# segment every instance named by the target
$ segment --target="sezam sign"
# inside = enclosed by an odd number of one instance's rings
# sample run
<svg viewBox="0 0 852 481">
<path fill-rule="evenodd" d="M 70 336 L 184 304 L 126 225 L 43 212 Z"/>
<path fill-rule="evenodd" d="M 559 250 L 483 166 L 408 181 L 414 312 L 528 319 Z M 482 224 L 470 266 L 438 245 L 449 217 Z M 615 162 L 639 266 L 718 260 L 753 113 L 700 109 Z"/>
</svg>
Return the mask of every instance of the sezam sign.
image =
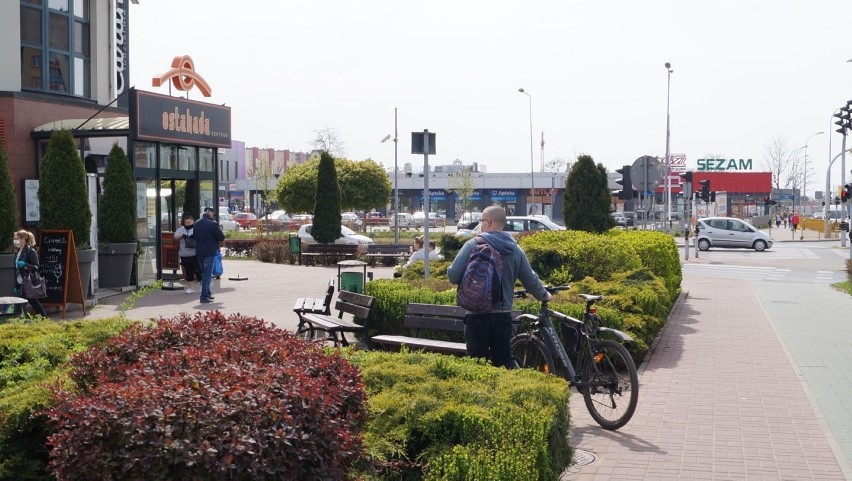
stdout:
<svg viewBox="0 0 852 481">
<path fill-rule="evenodd" d="M 697 171 L 751 171 L 753 168 L 753 164 L 752 159 L 742 160 L 744 159 L 697 159 Z"/>
</svg>

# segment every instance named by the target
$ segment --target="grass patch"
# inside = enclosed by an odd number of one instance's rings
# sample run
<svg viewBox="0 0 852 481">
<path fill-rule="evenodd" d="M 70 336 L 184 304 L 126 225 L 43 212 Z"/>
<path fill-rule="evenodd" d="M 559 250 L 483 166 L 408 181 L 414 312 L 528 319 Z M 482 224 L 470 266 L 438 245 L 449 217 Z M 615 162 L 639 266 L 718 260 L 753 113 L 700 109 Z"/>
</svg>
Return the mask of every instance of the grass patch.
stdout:
<svg viewBox="0 0 852 481">
<path fill-rule="evenodd" d="M 845 282 L 835 283 L 837 284 L 832 284 L 832 287 L 838 290 L 846 293 L 850 295 L 852 295 L 852 281 L 843 281 Z"/>
</svg>

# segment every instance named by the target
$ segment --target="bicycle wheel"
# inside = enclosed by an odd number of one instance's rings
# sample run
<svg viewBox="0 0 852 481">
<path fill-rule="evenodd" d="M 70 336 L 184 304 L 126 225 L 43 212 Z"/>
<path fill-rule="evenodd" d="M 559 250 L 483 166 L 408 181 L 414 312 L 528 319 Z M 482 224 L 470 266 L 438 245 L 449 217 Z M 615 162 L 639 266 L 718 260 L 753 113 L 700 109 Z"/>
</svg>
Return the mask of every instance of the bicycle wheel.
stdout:
<svg viewBox="0 0 852 481">
<path fill-rule="evenodd" d="M 548 374 L 555 374 L 555 368 L 552 356 L 541 339 L 530 333 L 522 333 L 515 336 L 511 342 L 511 352 L 521 368 L 532 368 Z"/>
<path fill-rule="evenodd" d="M 593 357 L 586 356 L 582 368 L 580 381 L 587 384 L 581 390 L 586 406 L 594 420 L 605 429 L 614 430 L 624 426 L 631 418 L 637 405 L 639 385 L 636 367 L 626 348 L 619 343 L 612 340 L 598 340 L 592 346 Z"/>
</svg>

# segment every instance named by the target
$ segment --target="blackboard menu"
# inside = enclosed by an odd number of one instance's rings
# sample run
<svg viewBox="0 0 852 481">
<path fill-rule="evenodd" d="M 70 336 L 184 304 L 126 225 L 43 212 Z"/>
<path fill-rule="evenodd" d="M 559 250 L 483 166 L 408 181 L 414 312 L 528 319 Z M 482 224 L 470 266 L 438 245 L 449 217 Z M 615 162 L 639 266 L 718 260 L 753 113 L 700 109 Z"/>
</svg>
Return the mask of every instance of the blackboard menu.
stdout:
<svg viewBox="0 0 852 481">
<path fill-rule="evenodd" d="M 74 245 L 69 245 L 69 231 L 43 231 L 41 236 L 39 262 L 41 274 L 47 284 L 47 298 L 41 301 L 46 304 L 65 304 L 65 290 L 67 285 L 68 249 L 74 249 Z"/>
<path fill-rule="evenodd" d="M 46 283 L 47 297 L 41 301 L 44 306 L 60 306 L 64 316 L 67 302 L 80 303 L 85 314 L 85 307 L 75 245 L 72 230 L 40 230 L 39 255 L 40 271 Z"/>
</svg>

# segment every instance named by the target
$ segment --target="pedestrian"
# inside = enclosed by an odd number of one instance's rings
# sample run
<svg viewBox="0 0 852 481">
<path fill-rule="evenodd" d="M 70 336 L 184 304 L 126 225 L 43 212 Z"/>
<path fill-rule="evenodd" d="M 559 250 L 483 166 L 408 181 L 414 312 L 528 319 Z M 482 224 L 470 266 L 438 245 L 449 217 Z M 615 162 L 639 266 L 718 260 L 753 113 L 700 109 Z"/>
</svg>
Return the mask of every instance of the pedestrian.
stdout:
<svg viewBox="0 0 852 481">
<path fill-rule="evenodd" d="M 177 229 L 173 236 L 175 240 L 179 241 L 179 251 L 180 263 L 187 286 L 185 290 L 185 294 L 191 294 L 195 292 L 194 286 L 196 281 L 200 281 L 202 279 L 200 267 L 195 248 L 196 244 L 193 236 L 194 228 L 194 216 L 190 213 L 183 213 L 182 220 L 183 225 Z"/>
<path fill-rule="evenodd" d="M 796 232 L 799 222 L 799 217 L 797 212 L 793 212 L 791 219 L 792 231 Z"/>
<path fill-rule="evenodd" d="M 502 255 L 503 268 L 501 277 L 502 297 L 499 303 L 490 313 L 467 313 L 464 319 L 465 329 L 464 333 L 467 355 L 489 359 L 493 365 L 516 369 L 517 363 L 512 355 L 510 345 L 513 329 L 511 313 L 514 295 L 515 280 L 519 279 L 526 290 L 540 301 L 549 301 L 552 297 L 545 289 L 538 277 L 532 269 L 524 252 L 509 233 L 503 231 L 506 220 L 506 210 L 498 206 L 490 206 L 483 211 L 481 219 L 481 234 L 469 240 L 463 245 L 448 271 L 448 278 L 452 283 L 457 285 L 462 281 L 471 253 L 477 243 L 477 237 L 481 238 Z"/>
<path fill-rule="evenodd" d="M 38 271 L 39 267 L 39 259 L 33 234 L 23 229 L 16 232 L 13 238 L 13 244 L 17 250 L 16 257 L 16 286 L 13 291 L 17 295 L 23 296 L 22 291 L 23 280 L 24 276 L 29 276 L 33 273 Z M 43 317 L 47 317 L 47 313 L 38 298 L 27 298 L 25 297 L 34 311 Z"/>
<path fill-rule="evenodd" d="M 788 226 L 788 216 L 786 212 L 782 215 L 783 228 L 784 226 L 785 230 Z"/>
<path fill-rule="evenodd" d="M 211 292 L 210 287 L 213 275 L 213 267 L 215 256 L 219 251 L 220 243 L 224 241 L 224 235 L 218 223 L 214 220 L 215 212 L 212 207 L 206 207 L 203 214 L 198 221 L 193 224 L 193 236 L 196 246 L 196 253 L 201 272 L 200 303 L 212 303 L 214 299 Z"/>
<path fill-rule="evenodd" d="M 776 213 L 775 220 L 776 228 L 780 228 L 781 222 L 781 217 L 780 213 Z"/>
</svg>

